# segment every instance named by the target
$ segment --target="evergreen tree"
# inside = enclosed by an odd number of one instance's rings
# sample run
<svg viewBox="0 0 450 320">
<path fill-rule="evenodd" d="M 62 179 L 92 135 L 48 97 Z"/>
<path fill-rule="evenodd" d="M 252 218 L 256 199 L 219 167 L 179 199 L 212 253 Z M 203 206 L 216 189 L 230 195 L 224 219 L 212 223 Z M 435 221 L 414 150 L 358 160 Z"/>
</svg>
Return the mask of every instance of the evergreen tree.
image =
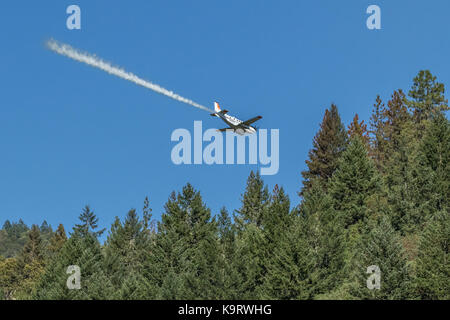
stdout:
<svg viewBox="0 0 450 320">
<path fill-rule="evenodd" d="M 444 84 L 436 81 L 437 80 L 436 76 L 433 76 L 429 70 L 421 70 L 413 81 L 413 85 L 409 93 L 410 98 L 409 105 L 413 113 L 413 117 L 415 122 L 420 125 L 425 120 L 429 120 L 433 116 L 443 112 L 449 110 L 448 103 L 444 96 L 445 89 Z"/>
<path fill-rule="evenodd" d="M 293 227 L 294 220 L 290 210 L 290 201 L 283 188 L 279 188 L 276 184 L 270 198 L 270 203 L 266 212 L 266 216 L 263 221 L 263 234 L 265 246 L 261 248 L 263 255 L 261 260 L 262 264 L 261 269 L 264 273 L 260 276 L 264 278 L 261 286 L 259 295 L 263 297 L 279 297 L 284 289 L 277 287 L 272 281 L 275 277 L 279 276 L 279 267 L 287 273 L 293 271 L 287 266 L 279 266 L 285 262 L 285 259 L 291 259 L 292 249 L 291 244 L 284 243 L 293 239 L 286 236 L 286 231 Z M 289 236 L 296 236 L 292 231 Z M 289 275 L 285 274 L 283 276 L 289 277 Z M 282 281 L 286 284 L 286 281 Z"/>
<path fill-rule="evenodd" d="M 367 218 L 367 201 L 373 196 L 381 192 L 381 180 L 376 170 L 372 161 L 368 156 L 368 153 L 363 143 L 359 137 L 352 138 L 346 151 L 344 151 L 339 161 L 338 168 L 330 181 L 329 187 L 329 191 L 334 201 L 334 208 L 343 221 L 345 227 L 347 228 L 362 221 Z"/>
<path fill-rule="evenodd" d="M 43 261 L 42 243 L 39 226 L 33 225 L 31 229 L 28 234 L 28 240 L 25 245 L 20 256 L 20 260 L 24 265 L 29 264 L 35 260 Z"/>
<path fill-rule="evenodd" d="M 314 270 L 314 257 L 308 243 L 307 234 L 308 228 L 304 225 L 308 222 L 306 217 L 298 217 L 289 225 L 285 226 L 284 230 L 279 235 L 280 239 L 275 244 L 270 256 L 266 261 L 266 266 L 267 270 L 264 277 L 264 282 L 261 289 L 261 297 L 267 299 L 291 299 L 295 300 L 300 299 L 311 299 L 313 289 L 311 276 Z"/>
<path fill-rule="evenodd" d="M 322 299 L 328 297 L 322 296 L 336 289 L 342 281 L 345 263 L 344 259 L 345 241 L 345 231 L 343 221 L 333 207 L 333 199 L 323 189 L 318 183 L 314 183 L 305 195 L 300 210 L 300 214 L 297 219 L 301 220 L 302 229 L 297 231 L 307 236 L 307 245 L 310 251 L 305 263 L 309 263 L 309 277 L 311 280 L 310 296 L 315 298 Z"/>
<path fill-rule="evenodd" d="M 107 299 L 113 296 L 113 288 L 111 283 L 105 273 L 105 263 L 100 244 L 97 237 L 100 233 L 96 231 L 98 218 L 86 207 L 80 216 L 81 224 L 75 226 L 72 235 L 64 244 L 54 259 L 50 262 L 41 278 L 37 284 L 33 294 L 34 299 L 66 300 Z M 69 266 L 79 266 L 81 274 L 81 289 L 69 289 L 66 282 L 71 274 L 67 274 Z"/>
<path fill-rule="evenodd" d="M 392 227 L 387 216 L 383 215 L 378 220 L 373 220 L 365 226 L 365 229 L 357 244 L 355 254 L 352 259 L 351 266 L 352 264 L 349 289 L 350 295 L 358 299 L 392 299 L 396 300 L 409 298 L 411 290 L 410 278 L 404 252 L 400 238 Z M 367 273 L 368 266 L 375 266 L 379 268 L 380 274 L 380 289 L 375 288 L 369 289 L 367 286 L 367 280 L 372 275 Z"/>
<path fill-rule="evenodd" d="M 347 135 L 336 106 L 332 104 L 330 109 L 326 110 L 319 131 L 314 138 L 313 143 L 313 147 L 308 153 L 309 160 L 306 160 L 308 170 L 302 172 L 303 180 L 303 187 L 300 193 L 302 196 L 310 187 L 313 180 L 317 179 L 321 185 L 326 188 L 326 184 L 328 180 L 333 174 L 336 169 L 338 159 L 345 148 L 347 144 Z"/>
<path fill-rule="evenodd" d="M 356 113 L 351 123 L 348 127 L 348 136 L 351 138 L 357 136 L 363 141 L 365 146 L 369 149 L 369 141 L 370 139 L 369 134 L 367 130 L 367 126 L 364 122 L 364 120 L 363 119 L 360 123 L 359 121 L 359 117 Z"/>
<path fill-rule="evenodd" d="M 385 106 L 381 99 L 379 94 L 376 99 L 370 120 L 370 128 L 369 132 L 370 136 L 370 146 L 371 144 L 370 153 L 371 157 L 373 158 L 378 170 L 383 173 L 383 166 L 384 168 L 387 146 L 387 141 L 385 135 L 385 124 L 384 120 L 385 112 Z"/>
<path fill-rule="evenodd" d="M 264 186 L 264 183 L 258 171 L 255 174 L 252 170 L 248 178 L 245 192 L 241 198 L 242 205 L 240 209 L 236 211 L 235 220 L 238 228 L 241 229 L 247 224 L 252 223 L 259 227 L 263 224 L 263 220 L 270 200 L 269 192 L 267 186 Z"/>
<path fill-rule="evenodd" d="M 105 230 L 106 229 L 102 229 L 98 231 L 93 232 L 95 231 L 92 230 L 97 229 L 98 225 L 97 226 L 98 219 L 94 213 L 87 204 L 83 209 L 82 213 L 80 214 L 79 218 L 82 223 L 80 224 L 76 224 L 75 228 L 74 229 L 74 233 L 78 234 L 82 237 L 86 237 L 90 232 L 96 238 L 102 234 Z"/>
<path fill-rule="evenodd" d="M 419 253 L 417 259 L 416 278 L 415 285 L 417 294 L 420 299 L 434 299 L 450 300 L 450 257 L 449 253 L 450 247 L 450 215 L 448 210 L 436 212 L 433 217 L 428 223 L 421 236 L 419 247 Z"/>
<path fill-rule="evenodd" d="M 220 211 L 217 221 L 218 225 L 218 234 L 220 249 L 220 271 L 218 285 L 221 290 L 221 299 L 239 299 L 238 289 L 240 284 L 240 275 L 234 267 L 234 263 L 236 258 L 236 229 L 225 207 L 223 207 Z"/>
<path fill-rule="evenodd" d="M 426 129 L 420 150 L 421 154 L 419 159 L 420 173 L 423 176 L 429 176 L 431 181 L 429 189 L 423 181 L 419 181 L 420 192 L 424 198 L 422 202 L 428 200 L 432 211 L 440 211 L 450 207 L 450 130 L 450 123 L 443 114 L 439 114 L 433 117 Z"/>
<path fill-rule="evenodd" d="M 220 289 L 216 285 L 219 268 L 219 242 L 217 236 L 217 223 L 211 217 L 210 211 L 203 202 L 200 194 L 188 183 L 178 195 L 172 194 L 165 206 L 165 210 L 158 225 L 158 233 L 155 240 L 155 244 L 148 257 L 145 275 L 151 287 L 157 289 L 157 298 L 162 299 L 214 299 L 220 297 Z"/>
<path fill-rule="evenodd" d="M 49 258 L 52 259 L 56 256 L 56 254 L 60 251 L 64 244 L 67 240 L 67 236 L 63 225 L 59 224 L 57 229 L 56 231 L 50 240 L 47 249 L 49 253 Z"/>
<path fill-rule="evenodd" d="M 105 262 L 108 275 L 112 283 L 116 288 L 117 298 L 127 298 L 127 294 L 138 299 L 144 299 L 151 296 L 146 279 L 142 276 L 146 251 L 150 245 L 148 235 L 144 227 L 145 222 L 140 220 L 134 209 L 129 211 L 123 225 L 117 217 L 113 224 L 105 245 Z"/>
<path fill-rule="evenodd" d="M 10 300 L 15 299 L 16 292 L 19 288 L 19 284 L 21 280 L 21 272 L 19 264 L 16 258 L 0 259 L 0 300 Z"/>
</svg>

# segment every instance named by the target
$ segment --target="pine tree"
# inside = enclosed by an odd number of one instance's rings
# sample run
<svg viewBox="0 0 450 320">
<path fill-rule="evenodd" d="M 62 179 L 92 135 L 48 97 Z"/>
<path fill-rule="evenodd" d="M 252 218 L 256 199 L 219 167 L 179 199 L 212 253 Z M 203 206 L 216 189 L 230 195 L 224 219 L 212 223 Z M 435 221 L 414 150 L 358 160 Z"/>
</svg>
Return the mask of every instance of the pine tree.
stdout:
<svg viewBox="0 0 450 320">
<path fill-rule="evenodd" d="M 252 170 L 248 178 L 245 192 L 241 198 L 242 205 L 240 209 L 236 211 L 235 220 L 238 228 L 241 229 L 247 224 L 252 223 L 259 227 L 262 225 L 270 199 L 269 192 L 267 186 L 264 186 L 264 183 L 258 171 L 255 174 Z"/>
<path fill-rule="evenodd" d="M 18 258 L 18 264 L 20 277 L 17 291 L 15 294 L 15 298 L 26 299 L 30 297 L 34 286 L 43 272 L 44 266 L 44 257 L 43 246 L 41 238 L 40 229 L 37 225 L 33 225 L 31 229 L 28 233 L 28 239 L 23 248 L 21 253 Z"/>
<path fill-rule="evenodd" d="M 337 166 L 337 161 L 347 144 L 347 135 L 336 106 L 332 104 L 330 109 L 326 110 L 319 131 L 314 138 L 313 143 L 313 147 L 308 153 L 309 160 L 306 160 L 308 170 L 302 172 L 303 180 L 303 187 L 300 193 L 300 195 L 304 194 L 310 187 L 313 180 L 318 179 L 321 186 L 326 188 L 326 184 L 328 180 L 333 174 Z"/>
<path fill-rule="evenodd" d="M 90 208 L 87 204 L 83 209 L 82 213 L 80 214 L 79 218 L 82 223 L 80 224 L 76 224 L 75 228 L 74 229 L 74 233 L 80 234 L 80 236 L 85 237 L 87 234 L 92 233 L 92 235 L 96 238 L 102 234 L 105 230 L 106 229 L 102 229 L 94 232 L 93 230 L 98 228 L 97 227 L 98 219 L 94 213 Z"/>
<path fill-rule="evenodd" d="M 343 221 L 345 227 L 347 228 L 362 221 L 367 218 L 367 201 L 373 196 L 381 191 L 381 180 L 372 161 L 368 156 L 368 153 L 363 143 L 359 137 L 356 137 L 351 140 L 349 145 L 339 160 L 338 168 L 330 181 L 329 190 L 334 202 L 334 208 Z"/>
<path fill-rule="evenodd" d="M 419 163 L 420 175 L 429 177 L 430 184 L 426 184 L 422 179 L 417 183 L 423 198 L 421 202 L 429 201 L 429 205 L 433 211 L 440 211 L 450 207 L 450 127 L 450 121 L 442 114 L 438 114 L 432 118 L 426 129 L 420 150 Z"/>
<path fill-rule="evenodd" d="M 365 124 L 363 119 L 360 123 L 358 114 L 355 114 L 355 115 L 351 123 L 348 127 L 348 136 L 351 138 L 358 136 L 364 143 L 364 144 L 367 148 L 369 151 L 369 141 L 370 139 L 369 134 L 367 130 L 367 125 Z"/>
<path fill-rule="evenodd" d="M 247 223 L 245 227 L 238 232 L 236 240 L 236 252 L 233 264 L 234 269 L 239 273 L 239 286 L 237 287 L 239 299 L 259 299 L 263 297 L 262 294 L 266 265 L 266 249 L 267 243 L 262 229 L 254 223 Z"/>
<path fill-rule="evenodd" d="M 413 117 L 415 122 L 420 125 L 425 120 L 429 120 L 433 116 L 443 112 L 449 110 L 448 103 L 444 96 L 445 89 L 444 84 L 436 81 L 437 80 L 436 76 L 433 76 L 429 70 L 421 70 L 413 81 L 413 85 L 409 93 L 411 99 L 409 102 L 409 106 L 413 113 Z"/>
<path fill-rule="evenodd" d="M 52 259 L 56 256 L 56 254 L 60 251 L 64 244 L 67 240 L 67 236 L 63 225 L 59 224 L 57 229 L 52 238 L 50 238 L 49 244 L 47 248 L 47 249 L 49 253 L 49 258 Z"/>
<path fill-rule="evenodd" d="M 387 147 L 385 151 L 387 156 L 398 150 L 401 143 L 399 140 L 401 134 L 411 120 L 411 118 L 405 103 L 406 100 L 405 95 L 401 89 L 399 89 L 392 94 L 391 98 L 388 102 L 387 107 L 384 111 L 384 116 L 385 120 L 384 127 L 384 137 L 387 141 Z"/>
<path fill-rule="evenodd" d="M 381 99 L 379 94 L 376 99 L 370 120 L 370 128 L 369 132 L 370 136 L 370 145 L 371 143 L 370 154 L 372 158 L 373 158 L 378 170 L 381 172 L 385 164 L 386 151 L 387 147 L 387 141 L 385 135 L 385 124 L 384 120 L 385 114 L 385 106 Z"/>
<path fill-rule="evenodd" d="M 309 263 L 309 276 L 311 284 L 310 292 L 310 296 L 315 298 L 322 299 L 327 297 L 323 295 L 336 289 L 342 281 L 345 263 L 344 259 L 345 241 L 345 231 L 343 221 L 333 207 L 333 199 L 323 189 L 318 183 L 314 183 L 305 195 L 299 211 L 298 219 L 303 221 L 299 224 L 304 227 L 299 231 L 307 236 L 307 245 L 310 251 L 306 261 Z"/>
<path fill-rule="evenodd" d="M 34 260 L 38 260 L 43 261 L 42 243 L 39 226 L 33 225 L 31 229 L 28 234 L 28 240 L 25 245 L 20 256 L 20 260 L 24 265 L 32 263 Z"/>
<path fill-rule="evenodd" d="M 277 290 L 283 290 L 274 285 L 275 277 L 282 276 L 290 277 L 286 274 L 293 271 L 288 266 L 279 265 L 285 263 L 284 259 L 294 259 L 290 261 L 295 261 L 295 258 L 291 257 L 293 251 L 291 245 L 285 242 L 293 240 L 293 238 L 286 237 L 286 231 L 290 229 L 295 221 L 290 211 L 290 202 L 289 198 L 282 187 L 275 186 L 270 197 L 270 203 L 267 209 L 265 217 L 263 221 L 263 234 L 265 244 L 262 248 L 261 267 L 262 272 L 261 277 L 263 282 L 258 294 L 262 297 L 270 297 L 277 298 L 282 293 Z M 279 275 L 279 268 L 285 271 L 285 275 Z M 294 229 L 288 236 L 296 236 Z"/>
<path fill-rule="evenodd" d="M 450 215 L 448 210 L 435 213 L 428 223 L 421 236 L 417 261 L 415 286 L 417 294 L 420 299 L 430 299 L 435 300 L 439 299 L 446 300 L 450 300 L 450 257 L 449 253 L 450 247 Z"/>
<path fill-rule="evenodd" d="M 404 252 L 400 238 L 392 227 L 388 217 L 384 215 L 377 220 L 373 220 L 365 226 L 365 230 L 357 243 L 355 254 L 352 259 L 349 292 L 354 297 L 358 299 L 380 299 L 384 300 L 391 299 L 407 299 L 411 297 L 411 288 L 410 277 Z M 372 275 L 367 273 L 367 268 L 371 266 L 375 266 L 379 268 L 380 274 L 380 289 L 375 288 L 369 289 L 367 286 L 368 278 Z"/>
<path fill-rule="evenodd" d="M 307 235 L 308 228 L 303 224 L 307 224 L 307 218 L 303 217 L 298 217 L 289 225 L 284 227 L 284 230 L 279 234 L 279 238 L 265 263 L 267 270 L 264 276 L 264 282 L 261 289 L 261 297 L 267 299 L 281 299 L 286 300 L 311 299 L 313 289 L 311 276 L 314 269 L 314 264 L 315 260 L 308 242 Z"/>
<path fill-rule="evenodd" d="M 105 263 L 100 244 L 97 237 L 100 233 L 97 229 L 97 223 L 98 219 L 90 209 L 85 208 L 80 216 L 81 224 L 75 226 L 72 235 L 64 244 L 56 256 L 47 267 L 44 273 L 37 284 L 33 296 L 34 299 L 68 300 L 107 299 L 113 296 L 113 288 L 111 283 L 105 273 Z M 67 286 L 67 281 L 70 275 L 67 272 L 69 266 L 79 266 L 81 273 L 81 289 L 69 289 Z"/>
<path fill-rule="evenodd" d="M 155 240 L 155 244 L 151 251 L 147 260 L 145 275 L 151 286 L 157 290 L 157 298 L 162 299 L 214 299 L 220 297 L 220 289 L 216 287 L 217 275 L 219 271 L 219 242 L 217 236 L 217 223 L 211 217 L 210 211 L 203 202 L 200 194 L 188 183 L 178 195 L 172 194 L 165 206 L 165 210 L 158 225 L 158 233 Z"/>
<path fill-rule="evenodd" d="M 235 226 L 232 222 L 227 210 L 224 206 L 220 211 L 217 219 L 219 244 L 220 248 L 220 256 L 219 258 L 220 272 L 218 276 L 218 285 L 221 290 L 221 294 L 220 299 L 230 299 L 232 300 L 239 299 L 238 290 L 240 283 L 240 275 L 234 267 L 234 263 L 236 258 L 236 230 Z"/>
<path fill-rule="evenodd" d="M 4 259 L 0 259 L 0 300 L 10 300 L 15 299 L 16 293 L 19 288 L 20 283 L 21 279 L 21 270 L 18 262 L 16 258 L 8 258 Z"/>
<path fill-rule="evenodd" d="M 123 225 L 117 217 L 112 226 L 105 245 L 105 263 L 108 276 L 115 287 L 119 298 L 127 298 L 126 293 L 138 299 L 144 299 L 151 296 L 147 282 L 143 275 L 144 262 L 146 255 L 146 250 L 150 247 L 149 238 L 144 227 L 145 221 L 141 221 L 137 215 L 135 210 L 133 209 L 128 212 Z"/>
</svg>

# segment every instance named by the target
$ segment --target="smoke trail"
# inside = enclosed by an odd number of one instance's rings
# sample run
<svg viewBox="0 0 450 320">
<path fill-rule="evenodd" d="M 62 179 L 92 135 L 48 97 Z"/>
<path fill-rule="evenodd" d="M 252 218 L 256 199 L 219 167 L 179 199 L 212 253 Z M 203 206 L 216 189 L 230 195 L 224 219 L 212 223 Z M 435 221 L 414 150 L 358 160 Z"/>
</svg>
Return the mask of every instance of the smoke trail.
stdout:
<svg viewBox="0 0 450 320">
<path fill-rule="evenodd" d="M 161 94 L 165 95 L 171 98 L 209 112 L 214 112 L 212 110 L 193 101 L 183 97 L 156 84 L 142 79 L 137 76 L 118 67 L 113 66 L 109 63 L 94 55 L 82 52 L 66 44 L 60 43 L 53 39 L 49 39 L 46 44 L 49 49 L 59 54 L 100 69 L 106 72 L 137 84 Z"/>
</svg>

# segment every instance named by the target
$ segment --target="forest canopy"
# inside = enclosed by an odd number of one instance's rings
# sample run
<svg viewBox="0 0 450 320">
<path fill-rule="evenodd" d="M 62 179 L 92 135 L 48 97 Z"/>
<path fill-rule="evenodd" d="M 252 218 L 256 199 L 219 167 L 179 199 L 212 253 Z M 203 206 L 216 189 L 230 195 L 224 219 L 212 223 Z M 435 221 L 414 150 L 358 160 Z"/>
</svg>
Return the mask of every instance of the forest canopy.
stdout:
<svg viewBox="0 0 450 320">
<path fill-rule="evenodd" d="M 446 113 L 449 109 L 444 87 L 428 70 L 418 72 L 408 93 L 400 89 L 393 92 L 386 102 L 376 96 L 369 121 L 360 120 L 357 113 L 347 126 L 342 123 L 337 106 L 333 104 L 326 110 L 306 161 L 306 170 L 298 173 L 299 181 L 298 198 L 290 200 L 280 183 L 270 190 L 258 173 L 250 172 L 241 199 L 241 206 L 230 213 L 224 206 L 219 212 L 211 212 L 198 190 L 188 182 L 181 190 L 170 195 L 159 222 L 153 219 L 149 198 L 145 198 L 142 210 L 131 209 L 121 220 L 118 216 L 108 229 L 102 229 L 93 209 L 86 205 L 81 211 L 78 224 L 68 232 L 61 223 L 55 230 L 45 221 L 39 226 L 6 220 L 0 230 L 0 299 L 310 299 L 450 299 L 450 203 L 450 125 Z M 80 267 L 80 289 L 69 289 L 67 268 L 74 265 Z M 376 265 L 381 275 L 379 288 L 369 290 L 367 267 Z M 98 237 L 106 234 L 106 240 L 102 244 Z"/>
</svg>

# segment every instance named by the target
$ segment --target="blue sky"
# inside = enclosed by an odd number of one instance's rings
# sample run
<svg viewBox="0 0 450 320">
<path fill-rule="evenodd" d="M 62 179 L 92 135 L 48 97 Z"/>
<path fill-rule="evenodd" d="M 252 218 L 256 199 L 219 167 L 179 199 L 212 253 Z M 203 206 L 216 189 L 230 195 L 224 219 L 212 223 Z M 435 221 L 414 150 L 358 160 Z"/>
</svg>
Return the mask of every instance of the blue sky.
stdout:
<svg viewBox="0 0 450 320">
<path fill-rule="evenodd" d="M 344 1 L 236 1 L 197 0 L 187 1 L 60 1 L 1 1 L 0 38 L 2 46 L 0 65 L 0 222 L 22 218 L 27 224 L 40 223 L 45 219 L 54 226 L 62 222 L 70 231 L 84 205 L 89 203 L 100 219 L 100 225 L 108 228 L 115 216 L 123 217 L 130 208 L 142 208 L 144 197 L 149 196 L 155 219 L 159 219 L 170 192 L 180 190 L 189 180 L 201 193 L 214 214 L 224 205 L 231 211 L 238 208 L 249 171 L 259 169 L 256 165 L 214 166 L 175 166 L 169 158 L 174 143 L 170 141 L 171 132 L 178 127 L 192 130 L 194 120 L 202 120 L 204 128 L 221 127 L 222 123 L 201 111 L 46 50 L 44 44 L 51 37 L 97 55 L 142 77 L 209 107 L 217 100 L 242 120 L 260 114 L 264 117 L 258 124 L 262 128 L 280 129 L 280 169 L 277 175 L 263 177 L 271 189 L 277 182 L 289 192 L 293 206 L 299 203 L 297 193 L 301 184 L 301 171 L 324 111 L 332 102 L 337 104 L 343 120 L 347 125 L 356 113 L 367 122 L 377 93 L 386 100 L 396 88 L 408 90 L 416 73 L 421 69 L 430 69 L 447 88 L 450 78 L 449 1 L 379 1 L 348 0 Z M 366 8 L 371 4 L 379 4 L 382 14 L 382 30 L 371 31 L 366 28 Z M 80 5 L 82 12 L 82 30 L 66 29 L 66 8 L 71 4 Z"/>
</svg>

